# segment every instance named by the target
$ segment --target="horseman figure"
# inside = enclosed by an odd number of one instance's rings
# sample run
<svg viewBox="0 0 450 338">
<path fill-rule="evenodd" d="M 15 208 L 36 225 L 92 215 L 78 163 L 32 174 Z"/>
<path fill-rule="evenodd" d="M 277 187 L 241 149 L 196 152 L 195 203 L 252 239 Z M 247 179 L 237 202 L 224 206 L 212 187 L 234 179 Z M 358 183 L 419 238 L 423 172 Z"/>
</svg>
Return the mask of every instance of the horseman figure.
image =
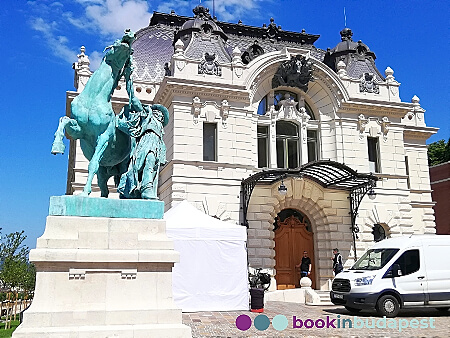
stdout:
<svg viewBox="0 0 450 338">
<path fill-rule="evenodd" d="M 70 118 L 66 116 L 61 117 L 52 148 L 52 154 L 64 153 L 65 147 L 63 142 L 64 130 L 71 139 L 80 139 L 80 145 L 84 155 L 89 161 L 87 181 L 81 195 L 86 196 L 91 193 L 93 176 L 97 173 L 98 183 L 102 197 L 108 197 L 107 180 L 114 175 L 116 186 L 121 180 L 121 175 L 125 173 L 130 177 L 130 170 L 141 170 L 139 177 L 153 178 L 151 183 L 144 183 L 148 187 L 152 185 L 152 192 L 140 193 L 140 184 L 135 182 L 133 188 L 121 194 L 121 198 L 147 198 L 156 199 L 156 188 L 153 187 L 157 181 L 158 173 L 154 174 L 155 169 L 159 170 L 159 165 L 165 162 L 165 147 L 159 145 L 156 150 L 149 149 L 149 145 L 139 147 L 136 141 L 136 116 L 146 116 L 143 120 L 151 121 L 154 115 L 163 117 L 157 119 L 158 123 L 165 126 L 168 121 L 168 111 L 164 106 L 160 105 L 147 106 L 142 104 L 134 95 L 134 90 L 132 80 L 132 44 L 135 39 L 135 34 L 127 28 L 121 40 L 116 40 L 114 44 L 105 48 L 106 53 L 99 67 L 90 78 L 82 92 L 72 101 Z M 122 76 L 125 77 L 127 91 L 129 96 L 129 104 L 123 108 L 119 118 L 114 113 L 111 102 L 111 98 Z M 129 167 L 131 153 L 133 158 L 145 158 L 139 162 L 141 167 Z M 151 130 L 146 122 L 144 128 L 140 129 L 141 136 Z M 148 168 L 152 168 L 153 172 L 142 174 L 142 166 Z M 138 147 L 140 152 L 145 151 L 145 155 L 136 155 Z M 158 132 L 160 142 L 162 142 L 162 132 Z M 150 142 L 152 147 L 155 148 L 155 142 Z M 122 182 L 127 182 L 127 178 L 123 177 Z M 157 152 L 159 156 L 150 155 Z M 146 165 L 146 157 L 149 163 Z"/>
</svg>

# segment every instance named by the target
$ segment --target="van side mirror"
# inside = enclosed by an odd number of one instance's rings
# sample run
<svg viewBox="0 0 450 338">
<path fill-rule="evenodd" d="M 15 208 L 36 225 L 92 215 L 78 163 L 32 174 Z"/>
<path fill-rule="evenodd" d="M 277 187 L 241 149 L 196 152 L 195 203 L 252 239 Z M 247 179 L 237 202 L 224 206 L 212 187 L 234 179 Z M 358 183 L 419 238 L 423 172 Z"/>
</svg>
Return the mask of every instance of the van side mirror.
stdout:
<svg viewBox="0 0 450 338">
<path fill-rule="evenodd" d="M 399 264 L 393 264 L 392 268 L 391 269 L 392 273 L 392 277 L 397 277 L 402 276 L 402 272 Z"/>
<path fill-rule="evenodd" d="M 387 270 L 387 271 L 383 277 L 384 278 L 391 278 L 398 277 L 402 275 L 402 272 L 399 264 L 393 264 L 389 270 Z"/>
</svg>

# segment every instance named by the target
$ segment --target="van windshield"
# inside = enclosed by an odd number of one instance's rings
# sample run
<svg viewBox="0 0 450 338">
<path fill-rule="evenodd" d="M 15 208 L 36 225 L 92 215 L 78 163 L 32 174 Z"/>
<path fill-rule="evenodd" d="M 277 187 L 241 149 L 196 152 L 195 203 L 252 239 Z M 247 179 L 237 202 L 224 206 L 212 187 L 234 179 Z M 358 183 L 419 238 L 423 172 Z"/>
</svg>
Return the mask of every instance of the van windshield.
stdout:
<svg viewBox="0 0 450 338">
<path fill-rule="evenodd" d="M 390 260 L 400 249 L 370 249 L 352 266 L 351 270 L 377 270 L 383 268 Z"/>
</svg>

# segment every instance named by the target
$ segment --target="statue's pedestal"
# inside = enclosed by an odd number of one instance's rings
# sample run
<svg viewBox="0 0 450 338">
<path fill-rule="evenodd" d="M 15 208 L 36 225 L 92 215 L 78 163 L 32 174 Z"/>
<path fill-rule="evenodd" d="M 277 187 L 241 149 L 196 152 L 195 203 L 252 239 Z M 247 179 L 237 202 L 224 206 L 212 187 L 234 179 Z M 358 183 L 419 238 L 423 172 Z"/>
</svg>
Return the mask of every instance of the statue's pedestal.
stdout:
<svg viewBox="0 0 450 338">
<path fill-rule="evenodd" d="M 174 251 L 172 242 L 166 237 L 165 222 L 161 219 L 118 218 L 67 216 L 48 216 L 44 234 L 37 241 L 37 248 L 30 251 L 30 260 L 36 265 L 37 273 L 35 296 L 30 308 L 24 312 L 23 322 L 13 334 L 13 338 L 24 337 L 164 337 L 191 337 L 191 329 L 182 323 L 181 309 L 175 308 L 172 297 L 172 267 L 179 259 L 178 253 Z M 150 203 L 163 203 L 158 201 L 146 201 Z M 134 201 L 116 201 L 121 203 Z M 50 214 L 54 213 L 51 205 Z"/>
</svg>

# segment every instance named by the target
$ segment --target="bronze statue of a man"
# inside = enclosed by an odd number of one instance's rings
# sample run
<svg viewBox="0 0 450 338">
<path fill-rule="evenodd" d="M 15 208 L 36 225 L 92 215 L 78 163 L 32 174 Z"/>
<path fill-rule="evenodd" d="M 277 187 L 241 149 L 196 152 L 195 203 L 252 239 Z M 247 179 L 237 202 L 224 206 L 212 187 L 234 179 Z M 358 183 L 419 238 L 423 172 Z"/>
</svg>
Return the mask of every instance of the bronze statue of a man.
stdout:
<svg viewBox="0 0 450 338">
<path fill-rule="evenodd" d="M 128 169 L 121 177 L 118 189 L 121 198 L 130 198 L 157 199 L 157 191 L 159 171 L 161 165 L 166 163 L 166 148 L 163 141 L 164 127 L 168 124 L 169 118 L 169 114 L 167 108 L 162 105 L 156 104 L 151 106 L 147 105 L 141 105 L 136 102 L 124 107 L 123 111 L 118 118 L 118 128 L 131 136 L 134 142 Z M 142 107 L 142 110 L 133 110 L 137 106 Z"/>
</svg>

